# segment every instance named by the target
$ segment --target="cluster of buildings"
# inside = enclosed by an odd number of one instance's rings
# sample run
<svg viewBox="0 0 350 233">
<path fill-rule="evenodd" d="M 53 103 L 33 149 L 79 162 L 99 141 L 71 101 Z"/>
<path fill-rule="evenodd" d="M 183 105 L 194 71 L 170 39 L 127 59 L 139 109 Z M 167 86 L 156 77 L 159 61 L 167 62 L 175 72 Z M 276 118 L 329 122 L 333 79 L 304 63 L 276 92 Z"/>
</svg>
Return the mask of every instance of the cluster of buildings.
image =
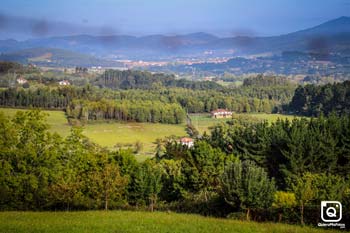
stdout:
<svg viewBox="0 0 350 233">
<path fill-rule="evenodd" d="M 226 109 L 216 109 L 211 112 L 211 117 L 216 119 L 219 118 L 232 118 L 232 116 L 233 112 Z M 193 138 L 185 137 L 181 137 L 179 141 L 180 144 L 189 148 L 193 147 L 194 145 L 194 140 Z"/>
</svg>

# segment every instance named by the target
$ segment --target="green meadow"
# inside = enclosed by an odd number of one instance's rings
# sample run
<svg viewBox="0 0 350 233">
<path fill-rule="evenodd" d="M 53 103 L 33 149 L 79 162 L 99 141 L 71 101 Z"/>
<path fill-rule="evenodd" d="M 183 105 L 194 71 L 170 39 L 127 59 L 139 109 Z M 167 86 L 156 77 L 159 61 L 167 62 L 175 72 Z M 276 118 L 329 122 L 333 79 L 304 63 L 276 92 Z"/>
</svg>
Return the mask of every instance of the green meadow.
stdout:
<svg viewBox="0 0 350 233">
<path fill-rule="evenodd" d="M 237 114 L 238 113 L 234 114 L 234 117 L 245 116 L 247 116 L 253 119 L 261 120 L 262 121 L 266 120 L 267 121 L 270 123 L 277 121 L 279 119 L 285 119 L 292 120 L 296 118 L 300 118 L 300 117 L 292 115 L 277 114 L 261 113 L 251 113 L 247 114 L 243 113 Z"/>
<path fill-rule="evenodd" d="M 0 233 L 7 233 L 72 233 L 148 233 L 152 232 L 157 233 L 250 233 L 309 233 L 326 232 L 331 233 L 337 231 L 325 230 L 314 227 L 304 227 L 293 225 L 270 223 L 262 223 L 213 218 L 190 214 L 183 214 L 160 212 L 119 211 L 88 211 L 84 212 L 0 212 Z"/>
<path fill-rule="evenodd" d="M 137 123 L 131 122 L 123 123 L 111 121 L 112 122 L 102 122 L 90 123 L 84 126 L 84 130 L 83 133 L 94 142 L 102 146 L 113 148 L 118 144 L 121 145 L 126 145 L 135 144 L 136 142 L 140 142 L 143 148 L 140 152 L 140 157 L 148 157 L 154 155 L 155 144 L 154 144 L 157 138 L 162 138 L 173 135 L 178 136 L 186 136 L 185 125 L 160 124 L 146 123 Z M 68 123 L 64 111 L 44 111 L 47 115 L 47 121 L 50 127 L 50 131 L 56 132 L 62 136 L 68 136 L 71 127 Z M 26 111 L 22 109 L 0 108 L 0 110 L 6 114 L 4 115 L 13 116 L 18 111 Z"/>
<path fill-rule="evenodd" d="M 65 114 L 63 111 L 59 111 L 53 110 L 51 111 L 43 110 L 44 113 L 47 114 L 47 123 L 49 124 L 51 132 L 56 132 L 62 136 L 66 136 L 69 134 L 70 130 L 70 126 L 67 121 Z M 2 112 L 6 115 L 12 117 L 14 116 L 17 111 L 25 111 L 29 109 L 22 109 L 4 108 L 0 108 L 0 112 Z"/>
<path fill-rule="evenodd" d="M 84 134 L 94 142 L 98 144 L 112 149 L 117 145 L 122 146 L 133 145 L 137 142 L 142 143 L 142 149 L 139 153 L 140 160 L 153 155 L 155 148 L 155 142 L 157 138 L 164 138 L 172 135 L 179 136 L 186 136 L 185 127 L 184 123 L 180 125 L 164 124 L 143 123 L 129 122 L 102 121 L 87 124 L 83 126 L 84 130 Z M 62 136 L 68 136 L 71 127 L 68 123 L 64 111 L 51 111 L 43 110 L 47 115 L 47 122 L 50 127 L 50 131 L 56 132 Z M 202 133 L 205 131 L 209 132 L 211 127 L 218 123 L 225 122 L 230 119 L 214 119 L 210 117 L 210 114 L 190 114 L 190 117 L 194 126 Z M 295 118 L 295 116 L 288 115 L 259 113 L 255 114 L 247 114 L 243 113 L 239 114 L 235 113 L 232 118 L 242 118 L 250 120 L 259 121 L 267 120 L 269 122 L 273 122 L 280 118 L 284 119 L 287 118 L 291 120 Z M 4 115 L 13 116 L 18 111 L 26 111 L 24 109 L 0 108 L 0 110 L 6 114 Z"/>
<path fill-rule="evenodd" d="M 142 154 L 148 156 L 154 155 L 155 147 L 155 142 L 157 138 L 164 138 L 171 135 L 180 136 L 186 136 L 185 125 L 158 124 L 148 123 L 135 123 L 131 122 L 123 123 L 112 122 L 108 123 L 104 122 L 94 123 L 88 124 L 84 126 L 84 134 L 88 137 L 93 141 L 103 146 L 111 148 L 118 144 L 133 144 L 137 142 L 141 142 L 143 146 Z"/>
</svg>

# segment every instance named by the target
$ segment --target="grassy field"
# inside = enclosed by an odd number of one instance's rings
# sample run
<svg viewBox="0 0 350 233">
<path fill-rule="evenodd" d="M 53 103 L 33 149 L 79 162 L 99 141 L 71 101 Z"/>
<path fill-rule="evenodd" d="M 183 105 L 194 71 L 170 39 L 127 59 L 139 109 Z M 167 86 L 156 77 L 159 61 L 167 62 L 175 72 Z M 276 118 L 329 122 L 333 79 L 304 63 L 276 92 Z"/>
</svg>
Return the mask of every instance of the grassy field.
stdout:
<svg viewBox="0 0 350 233">
<path fill-rule="evenodd" d="M 69 134 L 70 130 L 70 126 L 67 121 L 65 114 L 63 111 L 42 111 L 47 114 L 47 121 L 49 125 L 52 132 L 56 132 L 62 136 L 66 136 Z M 26 111 L 26 109 L 20 109 L 4 108 L 0 108 L 0 112 L 2 112 L 6 115 L 12 117 L 14 116 L 17 111 Z"/>
<path fill-rule="evenodd" d="M 133 144 L 138 141 L 142 143 L 143 147 L 142 155 L 154 155 L 155 146 L 154 142 L 155 142 L 157 138 L 162 138 L 173 135 L 180 136 L 185 136 L 186 134 L 184 125 L 157 124 L 147 123 L 120 123 L 113 122 L 109 123 L 103 123 L 89 124 L 84 126 L 84 134 L 88 137 L 93 141 L 103 146 L 112 147 L 118 143 L 127 144 Z"/>
<path fill-rule="evenodd" d="M 200 133 L 204 133 L 204 131 L 209 132 L 210 132 L 209 128 L 221 122 L 225 122 L 231 119 L 215 119 L 211 118 L 210 114 L 190 114 L 190 117 L 192 121 L 192 124 L 198 129 Z M 237 119 L 243 117 L 241 118 L 249 119 L 255 121 L 263 121 L 265 120 L 271 123 L 277 121 L 277 119 L 287 119 L 291 120 L 297 117 L 296 116 L 279 114 L 275 114 L 257 113 L 255 114 L 251 113 L 234 113 L 233 118 Z"/>
<path fill-rule="evenodd" d="M 271 123 L 276 121 L 279 119 L 285 119 L 292 120 L 296 118 L 300 118 L 301 117 L 291 115 L 277 114 L 258 113 L 253 114 L 239 113 L 241 114 L 234 114 L 235 116 L 233 117 L 246 116 L 260 120 L 266 120 Z"/>
<path fill-rule="evenodd" d="M 267 223 L 245 222 L 234 220 L 212 218 L 195 215 L 158 212 L 107 211 L 88 211 L 84 212 L 0 212 L 0 233 L 32 233 L 36 232 L 45 233 L 86 233 L 90 232 L 97 233 L 147 233 L 151 232 L 160 233 L 236 233 L 299 233 L 334 232 L 336 231 L 327 231 L 315 228 L 273 223 Z"/>
<path fill-rule="evenodd" d="M 178 136 L 186 136 L 185 125 L 156 124 L 148 123 L 134 123 L 130 122 L 126 123 L 112 122 L 98 122 L 96 123 L 91 123 L 84 126 L 84 134 L 92 140 L 102 146 L 112 148 L 117 144 L 121 144 L 125 145 L 130 144 L 134 144 L 138 141 L 142 143 L 143 147 L 139 154 L 139 159 L 141 160 L 154 154 L 155 145 L 154 143 L 157 138 L 162 138 L 173 135 Z M 52 132 L 56 132 L 63 136 L 69 135 L 70 127 L 63 111 L 43 111 L 48 114 L 47 120 Z M 209 128 L 220 122 L 225 122 L 229 119 L 212 119 L 209 114 L 191 114 L 192 123 L 202 134 L 205 131 L 210 132 Z M 270 122 L 274 122 L 279 118 L 287 118 L 291 120 L 296 117 L 294 116 L 275 114 L 243 114 L 234 114 L 234 118 L 244 117 L 245 118 L 255 120 L 266 120 Z M 22 109 L 0 108 L 6 115 L 13 116 L 18 111 L 26 111 Z"/>
<path fill-rule="evenodd" d="M 186 136 L 185 125 L 156 124 L 148 123 L 137 123 L 99 122 L 85 125 L 83 133 L 89 138 L 100 145 L 112 148 L 117 144 L 133 144 L 138 141 L 142 143 L 143 149 L 140 153 L 140 159 L 154 155 L 155 144 L 154 143 L 157 138 L 162 138 L 173 135 L 178 136 Z M 63 111 L 43 111 L 48 114 L 47 121 L 52 132 L 56 132 L 63 136 L 69 135 L 70 127 Z M 13 116 L 18 111 L 26 111 L 21 109 L 0 108 L 0 110 L 6 114 L 4 115 Z"/>
</svg>

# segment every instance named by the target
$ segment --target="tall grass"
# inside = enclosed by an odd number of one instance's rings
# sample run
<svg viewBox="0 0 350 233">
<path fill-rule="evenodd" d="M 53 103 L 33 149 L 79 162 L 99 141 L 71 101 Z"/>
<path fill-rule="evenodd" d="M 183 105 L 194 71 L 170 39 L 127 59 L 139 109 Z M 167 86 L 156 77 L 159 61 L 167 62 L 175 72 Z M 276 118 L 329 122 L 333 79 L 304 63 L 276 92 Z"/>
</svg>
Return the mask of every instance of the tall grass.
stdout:
<svg viewBox="0 0 350 233">
<path fill-rule="evenodd" d="M 153 212 L 109 211 L 110 212 L 100 211 L 88 211 L 84 212 L 0 212 L 0 233 L 32 233 L 36 232 L 45 233 L 85 233 L 89 232 L 98 233 L 147 233 L 151 232 L 160 233 L 239 233 L 306 233 L 326 232 L 330 233 L 336 231 L 326 231 L 320 228 L 304 227 L 284 224 L 268 223 L 245 222 L 234 220 L 220 219 L 204 217 L 196 215 L 158 212 Z"/>
</svg>

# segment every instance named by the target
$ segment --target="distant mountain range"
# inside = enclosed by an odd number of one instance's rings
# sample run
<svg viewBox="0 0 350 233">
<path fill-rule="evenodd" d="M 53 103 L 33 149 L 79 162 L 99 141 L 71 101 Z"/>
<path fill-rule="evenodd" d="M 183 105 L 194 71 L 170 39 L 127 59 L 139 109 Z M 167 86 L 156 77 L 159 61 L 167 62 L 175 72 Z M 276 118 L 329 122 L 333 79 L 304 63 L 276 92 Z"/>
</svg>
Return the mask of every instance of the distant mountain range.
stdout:
<svg viewBox="0 0 350 233">
<path fill-rule="evenodd" d="M 30 63 L 35 64 L 41 66 L 64 67 L 71 67 L 80 66 L 84 67 L 89 66 L 98 66 L 111 67 L 122 66 L 122 64 L 118 62 L 104 59 L 97 58 L 93 56 L 67 50 L 54 48 L 42 48 L 32 48 L 19 50 L 12 52 L 0 54 L 0 60 L 7 61 L 13 61 L 18 62 L 23 64 Z"/>
<path fill-rule="evenodd" d="M 228 38 L 220 38 L 210 34 L 202 32 L 184 35 L 167 36 L 165 35 L 155 35 L 139 37 L 124 35 L 98 36 L 84 35 L 53 37 L 27 40 L 23 41 L 9 40 L 0 40 L 0 59 L 12 59 L 24 61 L 29 59 L 33 60 L 32 54 L 37 50 L 34 58 L 43 56 L 49 53 L 56 54 L 60 54 L 63 63 L 60 64 L 72 62 L 76 64 L 74 60 L 81 59 L 82 63 L 97 64 L 116 59 L 142 59 L 146 60 L 165 59 L 171 59 L 185 57 L 231 56 L 240 55 L 277 54 L 286 51 L 294 51 L 324 53 L 338 53 L 346 56 L 350 55 L 350 17 L 341 17 L 311 28 L 279 36 L 261 37 L 254 37 L 240 36 Z M 66 62 L 64 54 L 71 58 L 74 52 L 77 58 Z M 95 60 L 92 57 L 100 57 Z M 20 56 L 20 60 L 15 58 Z M 89 54 L 84 57 L 83 54 Z"/>
</svg>

